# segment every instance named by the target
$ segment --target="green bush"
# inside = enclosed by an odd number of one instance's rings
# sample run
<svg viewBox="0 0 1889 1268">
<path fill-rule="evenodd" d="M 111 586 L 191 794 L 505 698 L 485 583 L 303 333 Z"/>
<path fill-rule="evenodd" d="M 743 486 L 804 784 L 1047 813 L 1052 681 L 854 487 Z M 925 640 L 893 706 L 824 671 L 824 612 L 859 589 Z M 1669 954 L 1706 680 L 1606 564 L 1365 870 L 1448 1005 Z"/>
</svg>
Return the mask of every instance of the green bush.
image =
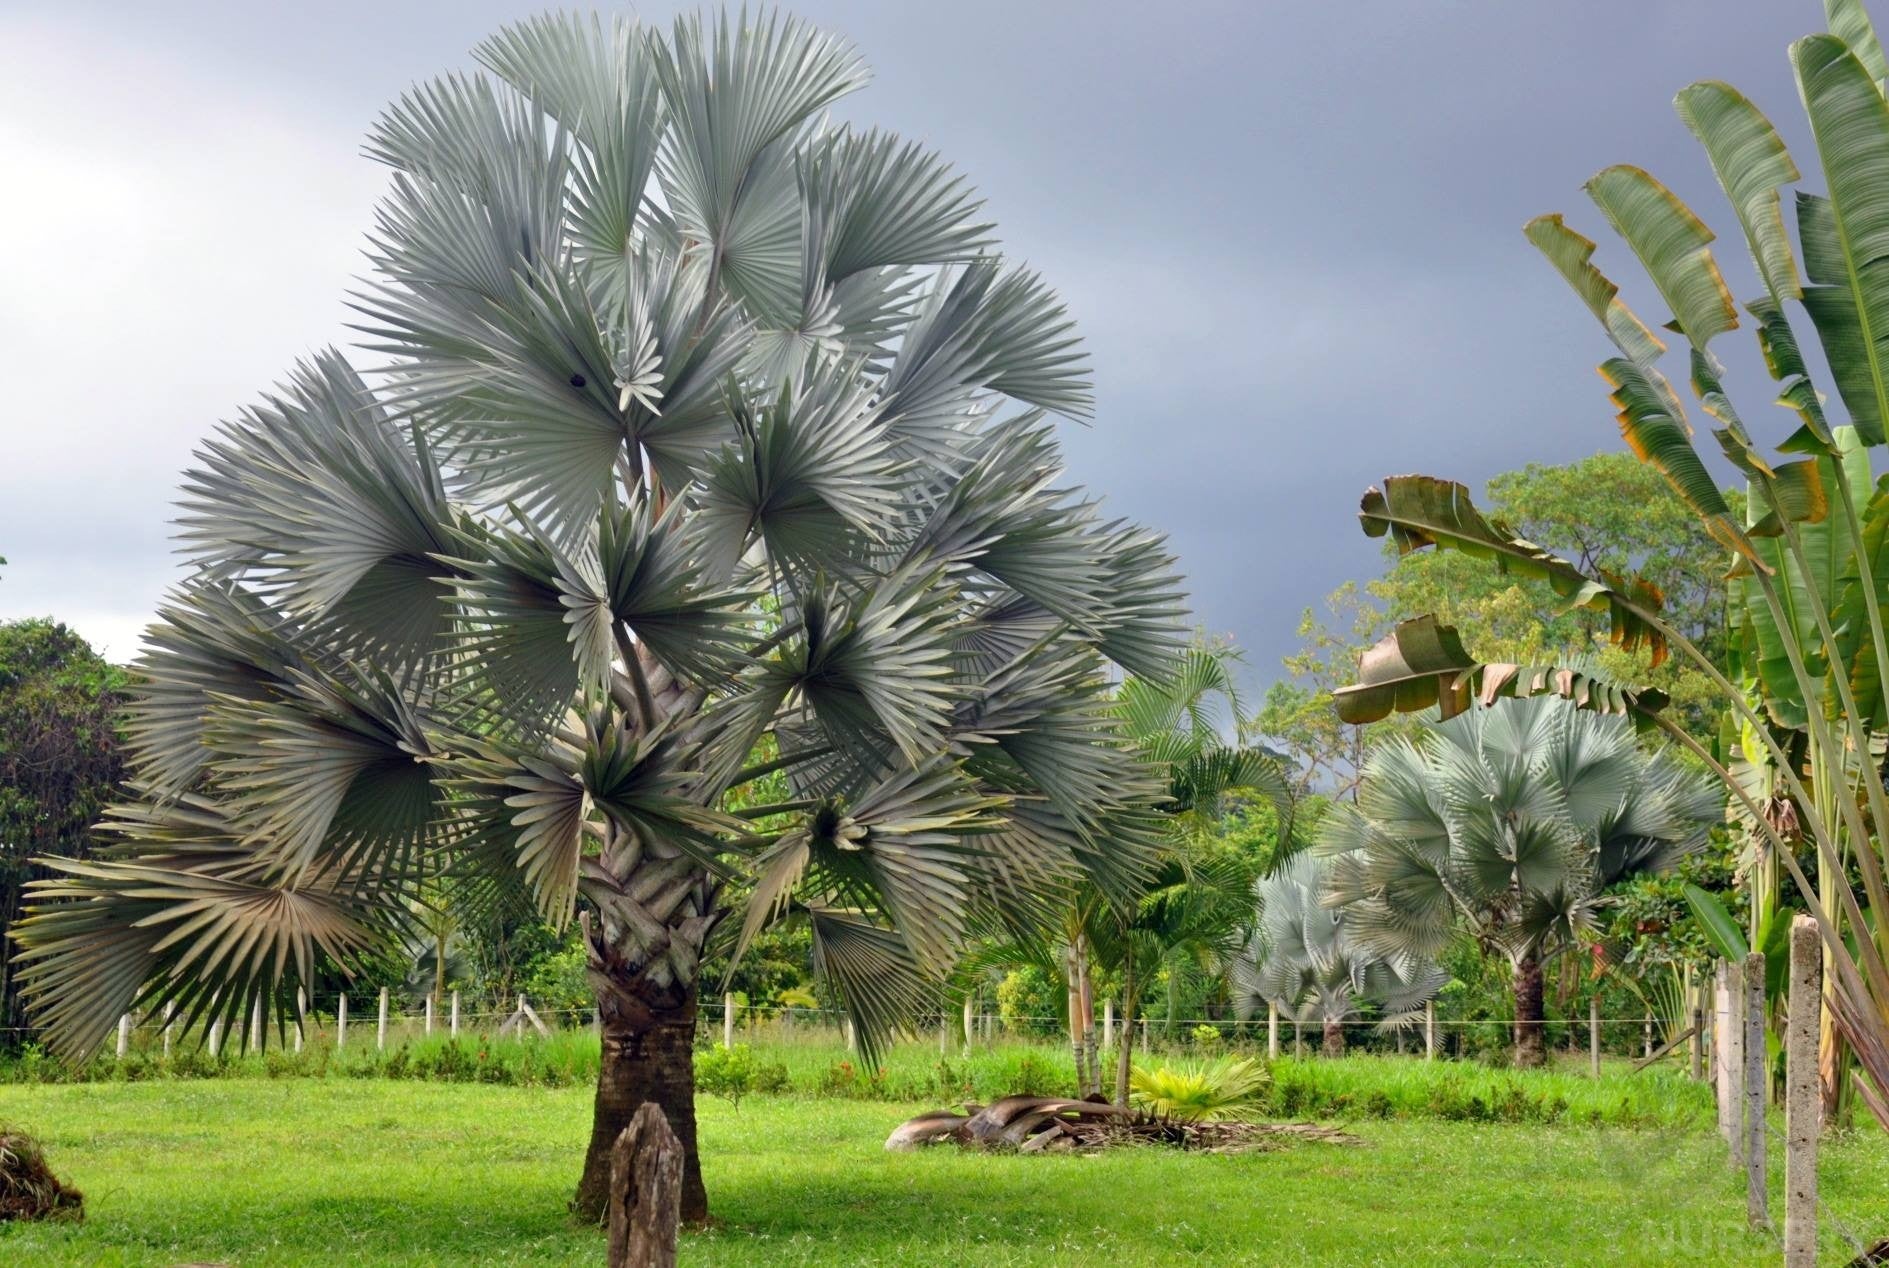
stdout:
<svg viewBox="0 0 1889 1268">
<path fill-rule="evenodd" d="M 758 1060 L 748 1044 L 736 1044 L 732 1048 L 718 1045 L 697 1052 L 695 1058 L 695 1076 L 697 1091 L 726 1098 L 738 1109 L 741 1099 L 751 1093 L 778 1094 L 788 1088 L 789 1078 L 785 1064 Z"/>
</svg>

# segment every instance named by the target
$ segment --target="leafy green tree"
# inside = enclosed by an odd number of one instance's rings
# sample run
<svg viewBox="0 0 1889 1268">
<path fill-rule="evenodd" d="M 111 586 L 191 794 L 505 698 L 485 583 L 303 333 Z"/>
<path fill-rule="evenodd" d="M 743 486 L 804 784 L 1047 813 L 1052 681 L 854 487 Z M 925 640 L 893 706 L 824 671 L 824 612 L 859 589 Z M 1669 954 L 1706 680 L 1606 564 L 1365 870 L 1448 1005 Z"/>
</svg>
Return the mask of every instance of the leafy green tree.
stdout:
<svg viewBox="0 0 1889 1268">
<path fill-rule="evenodd" d="M 827 107 L 867 82 L 866 66 L 845 40 L 766 12 L 677 21 L 672 31 L 552 15 L 508 27 L 475 51 L 487 74 L 432 80 L 388 109 L 367 145 L 393 172 L 358 307 L 374 374 L 324 352 L 204 446 L 185 483 L 180 531 L 190 575 L 152 629 L 130 733 L 139 799 L 111 813 L 116 852 L 43 886 L 22 929 L 29 985 L 60 1054 L 83 1057 L 128 1006 L 237 1017 L 257 999 L 283 1014 L 321 956 L 352 965 L 402 933 L 420 887 L 445 884 L 461 912 L 522 895 L 554 926 L 578 918 L 603 1035 L 602 1066 L 577 1211 L 602 1211 L 612 1143 L 639 1104 L 659 1104 L 685 1146 L 684 1218 L 707 1212 L 695 1142 L 692 1052 L 700 978 L 712 933 L 729 921 L 735 958 L 780 920 L 808 928 L 815 962 L 871 1057 L 886 1030 L 929 1006 L 972 930 L 1026 926 L 1078 882 L 1130 902 L 1155 848 L 1156 784 L 1121 738 L 1107 666 L 1159 679 L 1185 644 L 1184 607 L 1164 544 L 1066 485 L 1048 413 L 1089 414 L 1088 364 L 1062 305 L 1034 273 L 1003 263 L 966 182 L 919 145 L 829 122 Z M 780 771 L 793 795 L 758 805 L 737 790 Z"/>
<path fill-rule="evenodd" d="M 1359 657 L 1401 620 L 1429 613 L 1458 630 L 1470 654 L 1480 661 L 1528 664 L 1586 661 L 1605 676 L 1661 688 L 1695 727 L 1711 731 L 1718 712 L 1710 682 L 1696 667 L 1671 661 L 1654 668 L 1645 652 L 1612 648 L 1604 618 L 1583 607 L 1546 614 L 1526 581 L 1452 551 L 1397 554 L 1389 547 L 1389 571 L 1362 586 L 1349 581 L 1327 597 L 1323 615 L 1307 609 L 1298 628 L 1301 647 L 1283 660 L 1287 676 L 1270 685 L 1256 729 L 1296 758 L 1303 786 L 1347 798 L 1354 794 L 1369 744 L 1409 730 L 1410 723 L 1393 717 L 1366 729 L 1344 725 L 1332 708 L 1332 692 L 1356 680 Z M 1655 470 L 1625 454 L 1603 453 L 1562 465 L 1535 464 L 1493 477 L 1487 486 L 1491 513 L 1529 541 L 1577 560 L 1584 571 L 1635 575 L 1659 590 L 1674 624 L 1707 649 L 1723 647 L 1727 632 L 1724 552 Z"/>
<path fill-rule="evenodd" d="M 46 873 L 33 860 L 42 857 L 84 858 L 93 848 L 91 825 L 115 793 L 125 765 L 115 723 L 125 700 L 126 674 L 100 657 L 67 626 L 44 618 L 0 623 L 0 933 L 7 931 L 19 914 L 27 882 Z M 11 955 L 0 957 L 0 1045 L 20 1037 L 27 1022 Z"/>
<path fill-rule="evenodd" d="M 1155 871 L 1131 903 L 1095 903 L 1088 923 L 1088 938 L 1120 980 L 1124 1019 L 1136 1019 L 1146 985 L 1164 976 L 1168 991 L 1168 1030 L 1173 1032 L 1180 977 L 1190 964 L 1218 980 L 1251 919 L 1249 895 L 1257 861 L 1214 847 L 1212 834 L 1232 808 L 1262 803 L 1273 811 L 1276 841 L 1290 841 L 1291 825 L 1277 826 L 1289 814 L 1293 799 L 1278 754 L 1240 740 L 1250 723 L 1236 682 L 1237 652 L 1227 647 L 1206 645 L 1193 648 L 1170 679 L 1131 678 L 1123 684 L 1117 706 L 1127 729 L 1150 764 L 1167 775 L 1166 845 Z M 1123 1041 L 1117 1052 L 1115 1103 L 1128 1103 L 1131 1045 Z"/>
<path fill-rule="evenodd" d="M 1276 754 L 1237 740 L 1246 718 L 1236 679 L 1238 653 L 1225 645 L 1196 644 L 1164 679 L 1132 676 L 1119 687 L 1113 707 L 1146 769 L 1164 790 L 1157 861 L 1126 893 L 1111 893 L 1096 884 L 1079 888 L 1030 931 L 989 939 L 960 964 L 960 986 L 994 971 L 1021 970 L 1066 983 L 1065 1007 L 1080 1096 L 1099 1095 L 1103 1081 L 1094 1019 L 1098 977 L 1119 983 L 1123 1018 L 1132 1025 L 1150 984 L 1166 982 L 1170 1034 L 1183 980 L 1192 969 L 1214 983 L 1224 977 L 1224 955 L 1237 946 L 1252 913 L 1248 894 L 1257 865 L 1250 855 L 1225 847 L 1214 833 L 1229 810 L 1265 804 L 1281 815 L 1291 807 L 1289 790 Z M 1127 1104 L 1130 1044 L 1117 1050 L 1115 1103 Z"/>
<path fill-rule="evenodd" d="M 1515 1001 L 1515 1054 L 1517 1065 L 1540 1065 L 1543 1052 L 1543 965 L 1597 934 L 1605 888 L 1634 874 L 1663 871 L 1700 846 L 1723 816 L 1723 796 L 1708 780 L 1678 763 L 1665 751 L 1642 751 L 1626 718 L 1584 712 L 1551 695 L 1468 710 L 1430 729 L 1420 741 L 1395 740 L 1372 751 L 1357 804 L 1342 804 L 1327 818 L 1317 850 L 1333 857 L 1325 903 L 1342 911 L 1348 935 L 1369 953 L 1408 960 L 1439 956 L 1453 939 L 1464 936 L 1512 965 Z"/>
</svg>

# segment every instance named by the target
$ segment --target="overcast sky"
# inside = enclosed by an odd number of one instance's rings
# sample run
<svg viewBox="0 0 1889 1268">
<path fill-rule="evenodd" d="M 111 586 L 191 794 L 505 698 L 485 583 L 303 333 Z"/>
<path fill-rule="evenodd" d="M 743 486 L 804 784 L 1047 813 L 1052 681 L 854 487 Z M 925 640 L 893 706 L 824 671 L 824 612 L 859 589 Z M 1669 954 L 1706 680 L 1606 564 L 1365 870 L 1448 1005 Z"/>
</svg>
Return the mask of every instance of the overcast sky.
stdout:
<svg viewBox="0 0 1889 1268">
<path fill-rule="evenodd" d="M 1816 0 L 1430 0 L 1048 3 L 1025 0 L 806 0 L 790 8 L 854 38 L 877 77 L 837 112 L 925 140 L 957 164 L 985 194 L 1008 252 L 1035 264 L 1069 301 L 1096 359 L 1099 410 L 1093 428 L 1064 428 L 1075 474 L 1123 512 L 1172 534 L 1204 624 L 1248 648 L 1256 686 L 1272 678 L 1304 606 L 1382 566 L 1353 519 L 1358 493 L 1387 474 L 1419 469 L 1472 482 L 1529 461 L 1563 461 L 1620 443 L 1593 367 L 1608 350 L 1591 320 L 1518 232 L 1530 214 L 1561 209 L 1593 237 L 1603 225 L 1578 186 L 1604 164 L 1634 161 L 1662 176 L 1730 238 L 1721 255 L 1741 297 L 1755 288 L 1733 220 L 1669 101 L 1696 78 L 1730 79 L 1773 116 L 1806 169 L 1814 167 L 1785 53 L 1789 41 L 1822 25 Z M 384 174 L 357 149 L 378 109 L 417 79 L 468 64 L 467 50 L 494 28 L 540 6 L 504 0 L 102 3 L 14 0 L 0 12 L 0 243 L 0 605 L 0 618 L 55 614 L 123 660 L 174 574 L 166 525 L 175 481 L 201 437 L 310 351 L 345 338 L 342 304 Z M 645 3 L 640 14 L 665 24 L 681 4 Z"/>
</svg>

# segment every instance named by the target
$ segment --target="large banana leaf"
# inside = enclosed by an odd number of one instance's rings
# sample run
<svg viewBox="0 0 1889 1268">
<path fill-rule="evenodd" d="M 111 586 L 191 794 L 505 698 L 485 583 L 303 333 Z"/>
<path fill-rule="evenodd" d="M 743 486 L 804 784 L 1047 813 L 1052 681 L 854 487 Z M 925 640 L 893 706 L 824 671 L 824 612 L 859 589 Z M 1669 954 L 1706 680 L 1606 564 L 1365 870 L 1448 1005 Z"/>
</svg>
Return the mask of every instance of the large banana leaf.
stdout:
<svg viewBox="0 0 1889 1268">
<path fill-rule="evenodd" d="M 1628 651 L 1646 647 L 1655 666 L 1666 657 L 1665 639 L 1646 618 L 1662 604 L 1658 590 L 1641 580 L 1622 580 L 1618 584 L 1586 575 L 1570 563 L 1481 515 L 1462 484 L 1419 475 L 1387 477 L 1382 490 L 1369 488 L 1361 502 L 1359 516 L 1364 532 L 1372 538 L 1390 535 L 1400 555 L 1428 547 L 1458 550 L 1491 563 L 1500 572 L 1546 583 L 1567 606 L 1587 608 L 1607 616 L 1612 641 Z"/>
<path fill-rule="evenodd" d="M 1756 536 L 1751 539 L 1760 559 L 1773 575 L 1772 581 L 1788 631 L 1789 645 L 1769 603 L 1749 577 L 1733 577 L 1728 601 L 1739 605 L 1743 622 L 1755 641 L 1755 668 L 1769 713 L 1781 726 L 1804 727 L 1810 704 L 1827 711 L 1834 707 L 1834 694 L 1824 680 L 1831 667 L 1823 648 L 1817 613 L 1836 626 L 1847 579 L 1856 576 L 1855 544 L 1844 517 L 1832 514 L 1814 522 L 1804 522 L 1794 528 L 1808 572 L 1781 536 Z M 1843 427 L 1833 433 L 1842 458 L 1815 458 L 1823 482 L 1833 490 L 1838 480 L 1845 481 L 1858 505 L 1870 500 L 1869 459 L 1853 428 Z M 1792 647 L 1801 650 L 1813 681 L 1822 687 L 1816 701 L 1805 701 L 1789 659 Z M 1749 501 L 1752 516 L 1763 514 L 1763 487 L 1754 485 Z M 1849 627 L 1867 643 L 1866 623 Z"/>
</svg>

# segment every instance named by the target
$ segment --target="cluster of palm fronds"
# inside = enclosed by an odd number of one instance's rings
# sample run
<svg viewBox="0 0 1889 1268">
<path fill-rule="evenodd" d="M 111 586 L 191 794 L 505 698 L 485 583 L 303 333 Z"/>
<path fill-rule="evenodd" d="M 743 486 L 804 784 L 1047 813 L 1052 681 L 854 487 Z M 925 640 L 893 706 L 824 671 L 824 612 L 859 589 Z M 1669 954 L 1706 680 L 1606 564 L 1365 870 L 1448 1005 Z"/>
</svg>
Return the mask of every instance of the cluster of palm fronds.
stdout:
<svg viewBox="0 0 1889 1268">
<path fill-rule="evenodd" d="M 533 907 L 555 925 L 582 913 L 604 1020 L 692 997 L 709 938 L 737 904 L 735 951 L 782 918 L 808 923 L 820 968 L 867 1046 L 915 1010 L 981 923 L 1028 925 L 1051 895 L 1087 880 L 1125 904 L 1150 860 L 1157 784 L 1125 746 L 1107 693 L 1111 667 L 1164 679 L 1183 643 L 1182 600 L 1165 546 L 1066 483 L 1048 413 L 1090 414 L 1088 366 L 1064 308 L 1036 274 L 1003 261 L 973 189 L 940 158 L 888 134 L 834 125 L 826 109 L 869 77 L 850 43 L 767 11 L 678 20 L 672 30 L 554 15 L 513 25 L 476 50 L 485 72 L 424 83 L 385 112 L 367 150 L 393 170 L 358 304 L 370 368 L 325 351 L 205 443 L 185 480 L 180 531 L 188 575 L 150 632 L 129 732 L 135 799 L 109 816 L 116 846 L 42 886 L 17 932 L 50 1046 L 79 1060 L 131 1006 L 235 1023 L 259 1002 L 286 1017 L 323 962 L 352 968 L 399 940 L 416 900 Z M 792 796 L 730 815 L 724 797 L 782 771 Z"/>
<path fill-rule="evenodd" d="M 1253 1058 L 1225 1058 L 1207 1061 L 1177 1061 L 1151 1068 L 1135 1067 L 1131 1074 L 1131 1104 L 1163 1119 L 1186 1123 L 1242 1121 L 1254 1117 L 1262 1108 L 1271 1076 L 1263 1064 Z"/>
</svg>

